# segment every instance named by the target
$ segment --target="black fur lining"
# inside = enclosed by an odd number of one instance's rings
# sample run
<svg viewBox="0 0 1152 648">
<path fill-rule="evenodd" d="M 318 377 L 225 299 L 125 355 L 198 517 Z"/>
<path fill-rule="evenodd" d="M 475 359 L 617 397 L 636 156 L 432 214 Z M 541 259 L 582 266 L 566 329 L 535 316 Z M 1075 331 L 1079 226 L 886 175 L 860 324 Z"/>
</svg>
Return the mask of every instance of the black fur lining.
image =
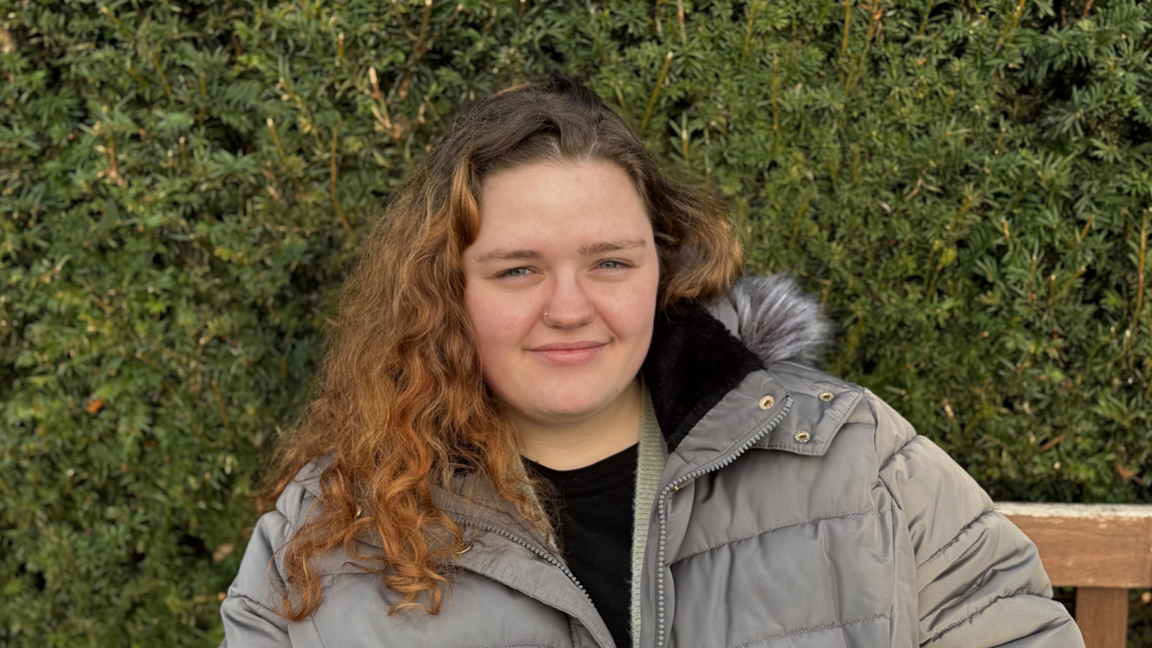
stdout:
<svg viewBox="0 0 1152 648">
<path fill-rule="evenodd" d="M 761 360 L 700 305 L 688 302 L 657 314 L 650 349 L 642 369 L 652 400 L 655 416 L 671 453 L 696 424 L 730 391 L 736 387 L 750 373 L 763 368 Z"/>
</svg>

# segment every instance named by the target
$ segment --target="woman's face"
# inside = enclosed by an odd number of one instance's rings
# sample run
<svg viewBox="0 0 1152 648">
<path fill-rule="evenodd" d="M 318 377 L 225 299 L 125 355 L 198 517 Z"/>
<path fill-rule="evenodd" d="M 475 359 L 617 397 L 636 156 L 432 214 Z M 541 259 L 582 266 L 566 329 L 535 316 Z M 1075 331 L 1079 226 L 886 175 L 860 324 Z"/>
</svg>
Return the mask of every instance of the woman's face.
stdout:
<svg viewBox="0 0 1152 648">
<path fill-rule="evenodd" d="M 486 381 L 497 397 L 512 409 L 511 414 L 541 425 L 567 425 L 587 420 L 612 405 L 638 373 L 651 341 L 659 278 L 658 258 L 652 229 L 641 199 L 624 170 L 603 162 L 571 163 L 539 162 L 500 171 L 484 180 L 480 197 L 481 223 L 477 240 L 464 251 L 465 302 L 476 336 Z"/>
</svg>

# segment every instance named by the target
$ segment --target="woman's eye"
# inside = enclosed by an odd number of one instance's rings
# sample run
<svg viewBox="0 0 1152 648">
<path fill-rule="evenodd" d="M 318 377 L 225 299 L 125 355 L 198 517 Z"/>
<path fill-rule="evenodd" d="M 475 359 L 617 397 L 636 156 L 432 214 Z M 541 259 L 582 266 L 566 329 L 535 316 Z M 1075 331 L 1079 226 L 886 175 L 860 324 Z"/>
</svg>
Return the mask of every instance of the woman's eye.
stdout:
<svg viewBox="0 0 1152 648">
<path fill-rule="evenodd" d="M 605 260 L 600 263 L 598 267 L 602 269 L 612 270 L 621 269 L 627 267 L 626 263 L 616 260 Z"/>
<path fill-rule="evenodd" d="M 507 270 L 503 272 L 498 275 L 500 277 L 523 277 L 528 275 L 530 271 L 528 268 L 521 267 Z"/>
</svg>

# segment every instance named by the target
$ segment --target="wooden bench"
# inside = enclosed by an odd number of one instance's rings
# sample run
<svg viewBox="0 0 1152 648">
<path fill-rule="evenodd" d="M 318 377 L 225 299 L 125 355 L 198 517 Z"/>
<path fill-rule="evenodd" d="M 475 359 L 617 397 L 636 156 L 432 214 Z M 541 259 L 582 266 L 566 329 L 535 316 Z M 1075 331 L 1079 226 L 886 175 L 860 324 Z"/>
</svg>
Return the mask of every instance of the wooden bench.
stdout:
<svg viewBox="0 0 1152 648">
<path fill-rule="evenodd" d="M 1014 522 L 1037 546 L 1044 566 L 1054 586 L 1076 587 L 1075 616 L 1088 648 L 1126 648 L 1129 589 L 1152 588 L 1152 505 L 1005 503 L 996 503 L 996 509 Z"/>
</svg>

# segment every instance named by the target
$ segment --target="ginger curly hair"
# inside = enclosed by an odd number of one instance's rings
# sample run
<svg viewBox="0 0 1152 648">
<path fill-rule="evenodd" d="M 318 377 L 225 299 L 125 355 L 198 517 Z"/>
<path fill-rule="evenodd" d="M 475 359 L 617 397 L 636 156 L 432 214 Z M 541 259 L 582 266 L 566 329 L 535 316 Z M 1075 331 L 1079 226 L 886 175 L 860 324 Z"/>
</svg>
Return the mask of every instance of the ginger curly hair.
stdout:
<svg viewBox="0 0 1152 648">
<path fill-rule="evenodd" d="M 659 309 L 683 300 L 708 300 L 726 294 L 741 272 L 741 250 L 724 204 L 703 190 L 666 178 L 635 132 L 592 91 L 564 76 L 507 90 L 483 100 L 458 121 L 386 209 L 366 240 L 362 257 L 342 288 L 338 316 L 329 338 L 314 398 L 291 431 L 279 440 L 263 500 L 270 505 L 308 462 L 327 456 L 331 460 L 318 477 L 322 503 L 282 548 L 287 581 L 281 615 L 292 620 L 304 619 L 321 604 L 322 588 L 313 560 L 341 547 L 361 565 L 378 572 L 389 589 L 403 596 L 389 613 L 420 609 L 434 615 L 440 611 L 454 553 L 463 547 L 461 530 L 432 501 L 435 487 L 450 488 L 453 475 L 462 470 L 477 472 L 533 522 L 547 527 L 547 519 L 530 501 L 515 431 L 486 385 L 465 306 L 461 253 L 476 239 L 481 223 L 479 200 L 483 178 L 494 172 L 537 161 L 606 162 L 625 170 L 643 200 L 654 229 L 661 266 Z M 382 547 L 384 557 L 357 548 L 365 537 Z"/>
</svg>

